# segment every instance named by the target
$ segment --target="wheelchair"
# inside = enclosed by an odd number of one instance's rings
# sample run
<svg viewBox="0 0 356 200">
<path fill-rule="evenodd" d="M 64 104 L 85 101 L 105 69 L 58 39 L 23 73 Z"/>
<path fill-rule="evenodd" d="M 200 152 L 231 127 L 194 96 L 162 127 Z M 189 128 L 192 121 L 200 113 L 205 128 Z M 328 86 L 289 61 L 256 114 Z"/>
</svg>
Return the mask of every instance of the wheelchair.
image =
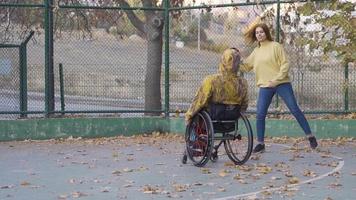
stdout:
<svg viewBox="0 0 356 200">
<path fill-rule="evenodd" d="M 187 158 L 192 161 L 195 166 L 202 167 L 210 160 L 215 163 L 218 159 L 218 149 L 223 144 L 227 155 L 234 164 L 241 165 L 245 163 L 251 156 L 253 145 L 253 134 L 250 123 L 246 116 L 240 112 L 240 107 L 237 105 L 213 104 L 209 106 L 209 109 L 202 110 L 193 116 L 192 121 L 186 126 L 185 139 L 186 145 L 182 161 L 183 165 L 187 163 Z"/>
</svg>

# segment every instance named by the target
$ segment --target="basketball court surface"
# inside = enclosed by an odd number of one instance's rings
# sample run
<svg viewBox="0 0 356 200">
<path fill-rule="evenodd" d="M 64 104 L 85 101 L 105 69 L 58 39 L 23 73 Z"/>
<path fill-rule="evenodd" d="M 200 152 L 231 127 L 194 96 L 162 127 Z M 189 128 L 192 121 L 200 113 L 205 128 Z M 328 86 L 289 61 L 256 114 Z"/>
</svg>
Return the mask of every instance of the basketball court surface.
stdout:
<svg viewBox="0 0 356 200">
<path fill-rule="evenodd" d="M 323 199 L 328 200 L 335 199 L 340 200 L 355 199 L 356 193 L 356 140 L 352 138 L 341 138 L 334 140 L 319 140 L 319 147 L 315 150 L 310 149 L 307 142 L 304 138 L 269 138 L 266 142 L 266 151 L 262 154 L 253 154 L 250 159 L 242 166 L 235 166 L 226 155 L 223 146 L 219 148 L 219 159 L 214 163 L 210 161 L 203 167 L 196 167 L 188 160 L 187 164 L 182 164 L 181 159 L 185 144 L 182 135 L 153 133 L 149 135 L 141 135 L 129 137 L 122 137 L 90 139 L 72 138 L 56 140 L 9 142 L 0 142 L 0 199 L 42 200 L 55 199 L 144 199 L 213 199 L 218 200 L 241 199 Z"/>
</svg>

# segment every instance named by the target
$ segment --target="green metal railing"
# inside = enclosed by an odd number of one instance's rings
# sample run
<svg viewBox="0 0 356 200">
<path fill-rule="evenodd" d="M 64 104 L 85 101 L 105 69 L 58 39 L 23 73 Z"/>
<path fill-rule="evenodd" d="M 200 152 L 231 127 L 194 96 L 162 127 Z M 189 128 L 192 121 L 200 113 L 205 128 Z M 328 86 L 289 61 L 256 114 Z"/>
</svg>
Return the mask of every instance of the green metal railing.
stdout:
<svg viewBox="0 0 356 200">
<path fill-rule="evenodd" d="M 22 112 L 26 112 L 27 110 L 27 45 L 29 41 L 33 36 L 34 35 L 34 31 L 31 31 L 30 33 L 25 40 L 21 43 L 19 48 L 20 50 L 20 95 L 20 111 Z M 25 114 L 21 114 L 21 117 L 26 117 L 26 115 Z"/>
<path fill-rule="evenodd" d="M 25 39 L 25 40 L 18 45 L 16 44 L 0 44 L 0 49 L 11 48 L 13 48 L 18 49 L 19 53 L 19 62 L 18 60 L 19 66 L 19 75 L 18 73 L 19 79 L 19 86 L 18 84 L 19 92 L 19 112 L 21 117 L 26 117 L 27 109 L 27 44 L 34 34 L 34 31 L 31 31 Z"/>
<path fill-rule="evenodd" d="M 344 69 L 345 67 L 344 79 L 345 77 L 344 90 L 344 111 L 347 112 L 349 111 L 349 71 L 348 66 L 349 68 L 348 64 L 345 64 Z"/>
<path fill-rule="evenodd" d="M 185 110 L 191 101 L 198 85 L 202 80 L 205 75 L 215 72 L 219 56 L 221 50 L 212 52 L 204 52 L 204 57 L 216 60 L 212 62 L 209 61 L 193 63 L 194 59 L 186 62 L 173 59 L 176 55 L 175 52 L 185 53 L 178 48 L 173 47 L 172 37 L 175 33 L 173 29 L 177 25 L 172 16 L 172 12 L 185 12 L 190 14 L 192 24 L 193 20 L 192 13 L 197 10 L 199 11 L 194 18 L 201 18 L 201 14 L 200 10 L 216 10 L 235 7 L 242 8 L 254 8 L 257 6 L 277 5 L 275 25 L 275 40 L 280 42 L 281 20 L 281 4 L 290 4 L 294 1 L 280 1 L 280 0 L 256 3 L 254 2 L 223 4 L 202 5 L 181 7 L 171 7 L 169 0 L 165 0 L 162 7 L 95 6 L 85 5 L 60 5 L 62 4 L 54 5 L 54 0 L 44 0 L 42 4 L 26 4 L 0 3 L 0 9 L 6 8 L 23 9 L 41 9 L 43 12 L 43 24 L 45 36 L 44 43 L 44 71 L 38 71 L 44 74 L 44 109 L 39 111 L 28 111 L 27 104 L 27 73 L 26 68 L 27 64 L 25 59 L 28 55 L 26 45 L 20 49 L 20 55 L 21 59 L 20 68 L 20 111 L 0 111 L 0 114 L 19 114 L 24 117 L 28 114 L 44 114 L 49 117 L 52 114 L 59 113 L 63 114 L 68 113 L 163 113 L 167 118 L 171 112 L 178 110 Z M 63 12 L 67 12 L 84 11 L 80 14 L 91 11 L 102 12 L 122 12 L 128 10 L 135 11 L 137 13 L 145 11 L 159 11 L 163 13 L 164 21 L 163 37 L 164 57 L 164 68 L 162 89 L 164 92 L 163 110 L 144 110 L 141 105 L 134 109 L 123 109 L 119 106 L 108 109 L 92 108 L 75 109 L 70 107 L 68 101 L 68 95 L 75 101 L 85 95 L 73 87 L 83 87 L 83 92 L 90 90 L 95 87 L 98 92 L 97 94 L 91 94 L 88 96 L 95 96 L 100 99 L 101 94 L 109 87 L 115 87 L 115 85 L 105 86 L 105 81 L 99 83 L 103 85 L 96 85 L 97 79 L 90 84 L 90 78 L 81 81 L 75 80 L 93 76 L 109 76 L 110 80 L 114 78 L 119 86 L 123 85 L 122 93 L 127 90 L 125 84 L 137 85 L 128 89 L 142 91 L 142 75 L 138 75 L 138 78 L 131 82 L 122 73 L 114 74 L 112 69 L 108 68 L 108 72 L 103 75 L 97 73 L 105 70 L 100 67 L 120 65 L 118 66 L 132 65 L 135 67 L 142 65 L 134 62 L 141 57 L 138 54 L 130 63 L 126 63 L 123 57 L 119 62 L 95 65 L 97 71 L 89 71 L 87 63 L 81 60 L 77 63 L 66 62 L 68 55 L 55 50 L 55 42 L 59 46 L 63 45 L 65 40 L 60 43 L 60 39 L 54 40 L 55 37 L 54 26 L 58 24 L 56 16 Z M 332 109 L 317 109 L 313 110 L 312 104 L 306 113 L 318 114 L 327 113 L 344 113 L 353 112 L 355 107 L 350 106 L 350 92 L 349 87 L 354 83 L 350 83 L 348 66 L 346 65 L 344 69 L 343 80 L 343 103 L 342 109 L 335 105 Z M 253 84 L 254 77 L 246 75 L 250 83 L 252 106 L 256 97 Z M 142 104 L 140 96 L 131 91 L 132 95 L 124 95 L 123 99 L 127 98 Z M 60 110 L 55 110 L 56 89 L 59 85 Z M 196 51 L 194 46 L 184 52 L 192 51 L 192 55 L 199 56 L 203 51 Z M 188 65 L 212 65 L 205 69 L 202 67 L 194 71 L 194 68 Z M 112 91 L 107 97 L 112 99 L 119 98 L 121 96 Z M 55 55 L 58 57 L 63 56 L 65 62 L 55 61 Z M 275 109 L 280 108 L 279 99 L 275 98 Z M 0 45 L 1 48 L 20 47 L 15 45 Z M 59 64 L 58 76 L 56 77 L 55 63 Z M 282 110 L 277 111 L 272 111 L 281 114 L 289 113 Z M 194 80 L 186 78 L 194 72 Z M 39 87 L 30 91 L 39 91 Z M 59 84 L 55 84 L 57 79 L 59 79 Z M 241 46 L 242 48 L 250 48 L 247 46 Z M 102 86 L 104 91 L 99 91 Z M 229 43 L 225 46 L 233 45 Z M 185 81 L 181 80 L 185 76 Z M 93 88 L 86 89 L 88 86 Z M 306 98 L 302 95 L 301 99 Z M 84 47 L 75 47 L 79 49 Z M 189 45 L 190 41 L 185 44 Z M 200 34 L 200 26 L 198 31 Z M 137 50 L 141 47 L 137 46 Z M 126 70 L 130 70 L 128 66 Z M 94 99 L 90 101 L 98 101 Z M 109 101 L 116 102 L 110 99 Z M 74 78 L 67 78 L 70 76 Z"/>
</svg>

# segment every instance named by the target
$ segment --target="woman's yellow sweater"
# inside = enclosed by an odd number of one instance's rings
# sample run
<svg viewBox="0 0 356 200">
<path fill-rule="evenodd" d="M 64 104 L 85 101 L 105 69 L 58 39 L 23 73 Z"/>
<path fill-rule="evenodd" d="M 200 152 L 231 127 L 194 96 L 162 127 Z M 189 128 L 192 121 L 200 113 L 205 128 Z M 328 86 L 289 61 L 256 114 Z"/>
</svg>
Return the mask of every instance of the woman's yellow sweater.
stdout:
<svg viewBox="0 0 356 200">
<path fill-rule="evenodd" d="M 269 85 L 269 81 L 273 81 L 277 85 L 283 83 L 290 82 L 288 74 L 289 68 L 289 64 L 284 51 L 282 45 L 277 42 L 267 40 L 259 43 L 261 44 L 253 50 L 253 51 L 248 57 L 240 66 L 240 70 L 243 72 L 250 72 L 253 68 L 256 78 L 256 85 L 259 87 L 266 87 Z"/>
</svg>

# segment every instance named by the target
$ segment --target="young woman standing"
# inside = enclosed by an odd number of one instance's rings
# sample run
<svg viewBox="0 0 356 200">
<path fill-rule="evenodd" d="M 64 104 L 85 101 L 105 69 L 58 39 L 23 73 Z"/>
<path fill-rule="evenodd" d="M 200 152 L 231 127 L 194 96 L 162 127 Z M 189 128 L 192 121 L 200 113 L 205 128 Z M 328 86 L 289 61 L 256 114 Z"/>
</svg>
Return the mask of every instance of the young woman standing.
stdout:
<svg viewBox="0 0 356 200">
<path fill-rule="evenodd" d="M 254 149 L 255 153 L 264 151 L 265 149 L 264 139 L 265 131 L 265 119 L 267 114 L 268 108 L 271 103 L 273 96 L 277 93 L 283 100 L 292 114 L 296 119 L 306 135 L 310 143 L 311 148 L 316 148 L 318 144 L 316 139 L 311 131 L 308 123 L 304 115 L 300 109 L 296 101 L 288 74 L 289 70 L 289 64 L 282 45 L 273 41 L 269 29 L 266 24 L 258 24 L 244 34 L 246 38 L 250 43 L 258 42 L 258 45 L 243 63 L 241 64 L 240 69 L 243 72 L 248 72 L 253 70 L 255 74 L 257 87 L 259 87 L 259 91 L 257 105 L 257 114 L 256 118 L 257 138 L 258 143 Z"/>
</svg>

